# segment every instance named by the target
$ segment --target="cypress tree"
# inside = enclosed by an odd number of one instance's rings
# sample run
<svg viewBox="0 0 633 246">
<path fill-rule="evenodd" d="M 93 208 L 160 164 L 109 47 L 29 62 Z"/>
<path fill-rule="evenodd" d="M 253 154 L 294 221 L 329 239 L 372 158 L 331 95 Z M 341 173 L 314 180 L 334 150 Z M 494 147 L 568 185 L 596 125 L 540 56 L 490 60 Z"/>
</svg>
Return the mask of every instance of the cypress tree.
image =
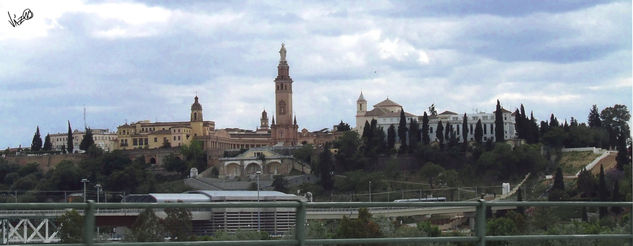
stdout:
<svg viewBox="0 0 633 246">
<path fill-rule="evenodd" d="M 50 135 L 48 134 L 47 134 L 44 141 L 43 148 L 41 148 L 45 151 L 51 151 L 52 149 L 52 144 L 50 139 Z"/>
<path fill-rule="evenodd" d="M 79 148 L 82 150 L 87 151 L 89 147 L 95 144 L 94 141 L 92 131 L 90 128 L 87 128 L 83 138 L 80 144 Z"/>
<path fill-rule="evenodd" d="M 538 143 L 539 139 L 539 128 L 533 115 L 533 112 L 531 112 L 529 123 L 528 140 L 527 138 L 528 143 L 533 144 Z"/>
<path fill-rule="evenodd" d="M 518 138 L 523 139 L 527 138 L 525 136 L 524 128 L 523 124 L 524 122 L 519 111 L 519 109 L 516 109 L 514 113 L 515 117 L 515 128 L 518 135 Z"/>
<path fill-rule="evenodd" d="M 476 124 L 475 130 L 474 133 L 474 137 L 476 142 L 480 144 L 483 142 L 483 129 L 481 121 L 481 119 L 479 119 Z"/>
<path fill-rule="evenodd" d="M 628 152 L 626 144 L 626 140 L 624 139 L 627 137 L 621 134 L 618 136 L 617 143 L 618 141 L 617 150 L 617 154 L 616 158 L 617 164 L 616 166 L 618 170 L 622 171 L 626 165 L 630 163 Z"/>
<path fill-rule="evenodd" d="M 554 115 L 553 112 L 550 117 L 550 121 L 549 126 L 552 127 L 559 127 L 559 123 L 557 119 Z"/>
<path fill-rule="evenodd" d="M 361 137 L 365 143 L 366 142 L 367 142 L 371 131 L 371 127 L 368 121 L 366 121 L 364 125 L 363 130 Z"/>
<path fill-rule="evenodd" d="M 613 191 L 612 193 L 612 197 L 611 201 L 617 202 L 622 200 L 619 190 L 619 183 L 617 179 L 614 183 Z M 618 214 L 622 211 L 622 208 L 617 206 L 613 207 L 612 206 L 611 210 L 613 213 Z"/>
<path fill-rule="evenodd" d="M 598 193 L 600 201 L 607 201 L 607 198 L 609 194 L 606 183 L 603 166 L 601 164 L 600 168 L 599 181 Z M 605 207 L 600 207 L 599 210 L 600 218 L 602 218 L 607 215 L 607 208 Z"/>
<path fill-rule="evenodd" d="M 40 135 L 39 126 L 37 126 L 36 131 L 36 132 L 34 135 L 32 140 L 31 151 L 40 151 L 42 148 L 42 140 Z"/>
<path fill-rule="evenodd" d="M 409 127 L 409 139 L 410 151 L 411 151 L 417 147 L 420 141 L 420 131 L 418 122 L 414 119 L 411 119 Z"/>
<path fill-rule="evenodd" d="M 376 134 L 375 140 L 377 148 L 377 152 L 380 153 L 386 153 L 386 136 L 384 131 L 382 127 L 379 127 L 376 131 L 375 136 Z"/>
<path fill-rule="evenodd" d="M 319 165 L 320 182 L 324 190 L 328 191 L 332 190 L 334 181 L 333 182 L 332 172 L 334 171 L 332 163 L 332 155 L 330 151 L 330 144 L 326 143 L 322 151 L 319 155 L 318 163 Z"/>
<path fill-rule="evenodd" d="M 426 112 L 425 111 L 423 116 L 422 123 L 422 142 L 424 145 L 428 145 L 430 143 L 429 130 L 429 120 L 428 116 Z"/>
<path fill-rule="evenodd" d="M 446 123 L 446 126 L 443 128 L 445 129 L 444 134 L 444 138 L 447 142 L 450 138 L 450 133 L 452 129 L 452 126 L 448 120 Z"/>
<path fill-rule="evenodd" d="M 400 116 L 400 120 L 398 128 L 398 136 L 400 139 L 401 146 L 400 147 L 400 151 L 405 151 L 408 149 L 407 144 L 407 134 L 408 130 L 406 124 L 406 119 L 405 114 L 403 109 L 401 108 Z"/>
<path fill-rule="evenodd" d="M 600 128 L 601 126 L 601 121 L 599 112 L 597 106 L 594 104 L 592 107 L 588 116 L 588 123 L 589 127 L 594 128 Z"/>
<path fill-rule="evenodd" d="M 466 147 L 467 147 L 468 139 L 468 122 L 466 113 L 465 112 L 463 116 L 462 129 L 462 136 L 463 142 L 465 146 Z"/>
<path fill-rule="evenodd" d="M 540 136 L 542 137 L 549 129 L 549 125 L 547 121 L 541 121 L 540 124 Z"/>
<path fill-rule="evenodd" d="M 554 181 L 553 185 L 552 190 L 559 190 L 564 191 L 565 188 L 564 185 L 562 170 L 559 166 L 556 171 L 556 173 L 554 177 Z"/>
<path fill-rule="evenodd" d="M 518 188 L 516 192 L 517 192 L 517 201 L 523 201 L 522 195 L 522 191 L 521 188 Z M 525 213 L 525 207 L 521 206 L 517 206 L 517 210 L 516 211 L 520 214 L 524 215 Z"/>
<path fill-rule="evenodd" d="M 497 100 L 497 102 L 495 114 L 495 141 L 498 142 L 504 142 L 505 140 L 504 135 L 504 131 L 503 114 L 501 106 L 499 100 Z"/>
<path fill-rule="evenodd" d="M 66 148 L 68 152 L 69 153 L 73 153 L 74 146 L 73 145 L 73 135 L 70 123 L 68 120 L 68 126 L 67 141 Z"/>
<path fill-rule="evenodd" d="M 394 125 L 390 125 L 387 132 L 387 147 L 389 150 L 390 151 L 394 149 L 396 137 L 396 133 Z"/>
<path fill-rule="evenodd" d="M 443 150 L 444 146 L 444 128 L 442 125 L 441 119 L 440 121 L 438 121 L 436 132 L 436 137 L 439 143 L 441 149 Z"/>
</svg>

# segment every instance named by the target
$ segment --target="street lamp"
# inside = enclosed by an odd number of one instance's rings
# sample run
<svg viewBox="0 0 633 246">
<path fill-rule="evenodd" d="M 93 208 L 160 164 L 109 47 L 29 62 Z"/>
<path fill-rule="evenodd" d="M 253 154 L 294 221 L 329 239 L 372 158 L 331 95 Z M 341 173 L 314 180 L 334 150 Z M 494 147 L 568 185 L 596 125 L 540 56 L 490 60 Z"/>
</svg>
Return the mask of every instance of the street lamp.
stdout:
<svg viewBox="0 0 633 246">
<path fill-rule="evenodd" d="M 259 204 L 260 200 L 260 188 L 259 177 L 262 173 L 261 170 L 257 170 L 259 171 L 256 171 L 257 183 L 257 201 Z M 260 208 L 258 208 L 257 216 L 258 222 L 258 231 L 259 233 L 261 228 L 260 225 Z"/>
<path fill-rule="evenodd" d="M 86 183 L 91 182 L 88 179 L 84 178 L 82 179 L 81 180 L 82 184 L 83 182 L 83 199 L 85 203 L 86 201 Z"/>
<path fill-rule="evenodd" d="M 369 189 L 369 202 L 372 202 L 372 198 L 371 195 L 372 197 L 371 189 L 371 185 L 372 181 L 370 179 L 368 187 Z"/>
<path fill-rule="evenodd" d="M 102 189 L 102 185 L 100 184 L 96 184 L 95 186 L 97 193 L 97 200 L 96 198 L 97 203 L 99 203 L 99 199 L 100 193 Z"/>
</svg>

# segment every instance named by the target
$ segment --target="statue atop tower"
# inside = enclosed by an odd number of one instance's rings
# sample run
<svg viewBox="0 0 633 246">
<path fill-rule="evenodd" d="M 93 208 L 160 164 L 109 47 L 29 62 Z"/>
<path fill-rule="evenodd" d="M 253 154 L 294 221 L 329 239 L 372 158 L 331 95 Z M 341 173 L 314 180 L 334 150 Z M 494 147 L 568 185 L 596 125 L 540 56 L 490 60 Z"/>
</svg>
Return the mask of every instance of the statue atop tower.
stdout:
<svg viewBox="0 0 633 246">
<path fill-rule="evenodd" d="M 285 45 L 283 42 L 280 50 L 279 52 L 280 54 L 280 61 L 286 61 L 286 52 Z"/>
</svg>

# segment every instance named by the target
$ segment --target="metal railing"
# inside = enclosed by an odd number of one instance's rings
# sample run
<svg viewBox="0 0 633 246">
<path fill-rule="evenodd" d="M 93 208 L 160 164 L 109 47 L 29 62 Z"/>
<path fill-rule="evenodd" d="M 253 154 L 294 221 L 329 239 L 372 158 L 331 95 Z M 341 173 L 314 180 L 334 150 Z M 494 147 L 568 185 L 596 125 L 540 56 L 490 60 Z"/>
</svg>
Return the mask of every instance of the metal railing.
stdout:
<svg viewBox="0 0 633 246">
<path fill-rule="evenodd" d="M 0 210 L 51 209 L 73 209 L 84 210 L 84 222 L 83 245 L 233 245 L 305 245 L 362 244 L 409 243 L 454 242 L 473 242 L 480 246 L 484 246 L 489 241 L 532 241 L 555 240 L 620 239 L 628 240 L 633 246 L 633 232 L 626 234 L 582 234 L 560 235 L 520 235 L 492 236 L 486 234 L 486 208 L 499 206 L 546 207 L 626 207 L 633 208 L 633 202 L 602 202 L 550 201 L 490 201 L 481 200 L 477 201 L 407 203 L 383 202 L 316 202 L 310 203 L 302 201 L 276 202 L 221 202 L 189 203 L 96 203 L 92 201 L 85 203 L 4 203 L 0 204 Z M 122 209 L 171 208 L 206 209 L 227 207 L 234 208 L 296 208 L 296 227 L 294 239 L 270 240 L 211 241 L 171 242 L 143 242 L 99 243 L 95 242 L 95 216 L 97 209 Z M 357 208 L 364 207 L 475 207 L 475 234 L 471 236 L 423 237 L 390 238 L 359 238 L 337 239 L 306 239 L 306 208 L 349 208 L 351 207 Z M 81 245 L 83 244 L 55 244 L 59 245 Z M 633 230 L 633 218 L 631 220 L 631 229 Z"/>
</svg>

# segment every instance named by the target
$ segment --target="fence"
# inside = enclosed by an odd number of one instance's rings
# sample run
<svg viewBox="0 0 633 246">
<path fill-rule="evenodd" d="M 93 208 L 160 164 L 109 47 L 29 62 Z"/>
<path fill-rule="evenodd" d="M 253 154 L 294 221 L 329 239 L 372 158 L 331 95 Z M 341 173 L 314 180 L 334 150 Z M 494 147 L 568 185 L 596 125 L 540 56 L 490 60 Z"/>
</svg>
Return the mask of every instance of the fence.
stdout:
<svg viewBox="0 0 633 246">
<path fill-rule="evenodd" d="M 202 203 L 95 203 L 91 201 L 84 203 L 4 203 L 0 204 L 0 210 L 21 209 L 75 209 L 84 210 L 85 214 L 83 240 L 83 245 L 221 245 L 305 245 L 362 244 L 409 243 L 436 242 L 473 242 L 480 246 L 484 246 L 489 241 L 522 241 L 588 239 L 628 239 L 633 246 L 633 232 L 629 234 L 585 234 L 563 235 L 522 235 L 494 236 L 486 235 L 486 207 L 504 206 L 581 207 L 633 207 L 633 202 L 577 202 L 569 201 L 561 202 L 539 201 L 498 201 L 488 202 L 480 199 L 479 201 L 407 203 L 381 202 L 316 202 L 312 203 L 302 202 L 224 202 Z M 191 209 L 214 208 L 296 208 L 296 227 L 294 240 L 258 240 L 224 241 L 165 242 L 149 242 L 99 243 L 94 242 L 95 234 L 95 213 L 97 209 L 164 208 L 187 208 Z M 476 207 L 475 235 L 469 236 L 429 237 L 389 238 L 318 239 L 306 239 L 306 208 L 348 208 L 351 207 Z M 80 244 L 56 244 L 60 245 L 82 245 Z M 633 224 L 633 219 L 629 222 Z"/>
</svg>

